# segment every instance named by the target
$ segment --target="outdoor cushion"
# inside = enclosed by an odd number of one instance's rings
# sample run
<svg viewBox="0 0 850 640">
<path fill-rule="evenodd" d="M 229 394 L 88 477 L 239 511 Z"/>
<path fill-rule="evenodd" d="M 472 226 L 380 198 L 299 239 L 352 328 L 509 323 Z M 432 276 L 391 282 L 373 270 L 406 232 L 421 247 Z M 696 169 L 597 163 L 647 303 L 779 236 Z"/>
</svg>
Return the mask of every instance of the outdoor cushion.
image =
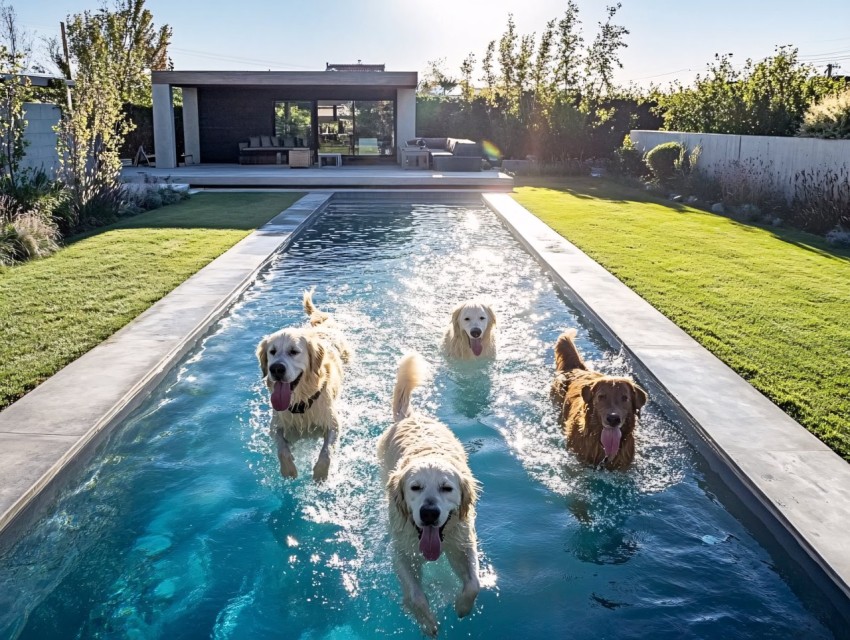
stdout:
<svg viewBox="0 0 850 640">
<path fill-rule="evenodd" d="M 262 147 L 266 147 L 277 146 L 272 143 L 271 138 L 270 136 L 266 135 L 262 135 L 261 137 L 260 135 L 261 141 L 261 145 Z"/>
<path fill-rule="evenodd" d="M 258 136 L 252 136 L 250 137 L 249 138 L 249 146 L 252 147 L 260 147 L 260 137 Z"/>
<path fill-rule="evenodd" d="M 290 136 L 284 136 L 283 138 L 283 142 L 282 146 L 287 147 L 295 147 L 295 141 L 294 137 Z"/>
</svg>

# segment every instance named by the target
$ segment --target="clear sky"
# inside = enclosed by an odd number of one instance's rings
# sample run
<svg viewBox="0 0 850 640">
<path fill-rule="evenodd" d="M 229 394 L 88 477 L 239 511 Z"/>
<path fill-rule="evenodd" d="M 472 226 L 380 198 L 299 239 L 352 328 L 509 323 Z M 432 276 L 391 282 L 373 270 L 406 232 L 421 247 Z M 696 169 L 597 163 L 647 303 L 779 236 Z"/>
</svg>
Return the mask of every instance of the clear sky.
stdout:
<svg viewBox="0 0 850 640">
<path fill-rule="evenodd" d="M 461 62 L 470 51 L 480 61 L 490 40 L 499 38 L 512 12 L 520 34 L 540 33 L 549 19 L 561 17 L 566 2 L 551 0 L 246 0 L 146 0 L 157 24 L 168 23 L 174 31 L 171 55 L 176 69 L 323 70 L 326 62 L 386 63 L 388 70 L 425 71 L 428 61 L 444 58 L 447 72 L 458 76 Z M 630 30 L 617 77 L 618 83 L 665 83 L 676 78 L 688 83 L 696 73 L 704 70 L 716 52 L 733 53 L 736 64 L 769 56 L 776 45 L 795 44 L 802 58 L 823 68 L 830 60 L 843 66 L 839 73 L 850 75 L 850 0 L 713 0 L 623 0 L 617 21 Z M 20 25 L 37 36 L 58 36 L 59 22 L 69 14 L 100 7 L 101 0 L 4 0 L 15 8 Z M 578 0 L 586 40 L 592 39 L 605 12 L 605 2 Z"/>
</svg>

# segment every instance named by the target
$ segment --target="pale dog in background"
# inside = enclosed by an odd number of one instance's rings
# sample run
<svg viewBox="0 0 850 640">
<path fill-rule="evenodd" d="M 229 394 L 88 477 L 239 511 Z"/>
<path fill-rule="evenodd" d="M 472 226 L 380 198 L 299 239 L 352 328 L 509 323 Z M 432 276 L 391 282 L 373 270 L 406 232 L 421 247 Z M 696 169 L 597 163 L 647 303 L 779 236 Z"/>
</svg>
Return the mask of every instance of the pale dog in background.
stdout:
<svg viewBox="0 0 850 640">
<path fill-rule="evenodd" d="M 271 426 L 271 432 L 276 442 L 281 475 L 285 477 L 297 477 L 297 471 L 290 447 L 295 440 L 305 437 L 324 437 L 323 445 L 313 469 L 313 480 L 324 480 L 328 474 L 331 451 L 338 437 L 340 426 L 336 403 L 340 393 L 343 376 L 342 364 L 349 361 L 351 353 L 346 341 L 335 328 L 335 323 L 329 315 L 316 309 L 312 303 L 312 290 L 304 292 L 303 301 L 305 311 L 309 317 L 310 326 L 301 328 L 287 328 L 265 337 L 258 345 L 256 352 L 271 399 L 274 411 Z"/>
<path fill-rule="evenodd" d="M 447 426 L 413 411 L 410 405 L 411 391 L 422 383 L 428 367 L 417 353 L 405 357 L 400 362 L 393 397 L 393 414 L 395 423 L 384 432 L 378 441 L 378 454 L 388 495 L 389 519 L 394 550 L 394 563 L 402 587 L 404 603 L 415 616 L 424 634 L 435 637 L 439 626 L 421 586 L 421 572 L 424 561 L 436 561 L 444 550 L 452 568 L 462 581 L 462 590 L 454 602 L 457 615 L 462 618 L 471 611 L 479 591 L 477 539 L 475 529 L 475 504 L 479 487 L 469 468 L 463 446 Z"/>
<path fill-rule="evenodd" d="M 491 307 L 485 303 L 475 300 L 470 300 L 460 304 L 453 310 L 450 324 L 444 333 L 443 346 L 445 354 L 450 357 L 458 359 L 473 359 L 478 357 L 495 358 L 496 348 L 495 331 L 496 317 Z"/>
</svg>

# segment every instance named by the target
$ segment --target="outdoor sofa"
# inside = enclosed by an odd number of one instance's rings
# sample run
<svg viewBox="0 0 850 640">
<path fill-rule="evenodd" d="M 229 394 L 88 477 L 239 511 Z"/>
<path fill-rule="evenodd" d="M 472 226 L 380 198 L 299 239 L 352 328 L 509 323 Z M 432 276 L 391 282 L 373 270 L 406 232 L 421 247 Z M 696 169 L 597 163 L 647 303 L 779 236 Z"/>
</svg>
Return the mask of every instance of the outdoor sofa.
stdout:
<svg viewBox="0 0 850 640">
<path fill-rule="evenodd" d="M 289 164 L 288 152 L 295 149 L 307 149 L 304 138 L 289 136 L 274 136 L 262 135 L 249 137 L 248 142 L 239 142 L 239 164 Z"/>
<path fill-rule="evenodd" d="M 418 149 L 428 151 L 430 168 L 436 171 L 481 171 L 481 165 L 482 151 L 479 143 L 466 139 L 424 137 L 410 140 L 403 146 L 402 152 L 406 149 Z"/>
</svg>

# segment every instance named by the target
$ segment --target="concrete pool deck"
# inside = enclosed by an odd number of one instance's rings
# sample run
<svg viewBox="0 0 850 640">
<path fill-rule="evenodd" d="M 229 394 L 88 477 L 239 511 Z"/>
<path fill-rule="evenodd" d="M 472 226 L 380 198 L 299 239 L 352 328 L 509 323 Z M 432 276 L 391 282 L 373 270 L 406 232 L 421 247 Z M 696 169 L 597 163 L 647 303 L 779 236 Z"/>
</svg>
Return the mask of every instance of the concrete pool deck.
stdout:
<svg viewBox="0 0 850 640">
<path fill-rule="evenodd" d="M 810 574 L 822 585 L 826 577 L 833 590 L 826 590 L 836 609 L 847 618 L 850 611 L 850 466 L 620 281 L 505 194 L 488 193 L 483 199 L 612 345 L 625 348 L 642 383 L 648 383 L 655 402 L 689 420 L 691 440 L 727 484 L 795 559 L 811 561 Z M 332 195 L 312 192 L 240 242 L 96 348 L 78 359 L 0 414 L 0 548 L 13 543 L 57 492 L 70 471 L 80 466 L 115 426 L 134 410 L 250 284 L 272 255 L 318 214 Z M 723 397 L 704 392 L 706 379 Z"/>
</svg>

